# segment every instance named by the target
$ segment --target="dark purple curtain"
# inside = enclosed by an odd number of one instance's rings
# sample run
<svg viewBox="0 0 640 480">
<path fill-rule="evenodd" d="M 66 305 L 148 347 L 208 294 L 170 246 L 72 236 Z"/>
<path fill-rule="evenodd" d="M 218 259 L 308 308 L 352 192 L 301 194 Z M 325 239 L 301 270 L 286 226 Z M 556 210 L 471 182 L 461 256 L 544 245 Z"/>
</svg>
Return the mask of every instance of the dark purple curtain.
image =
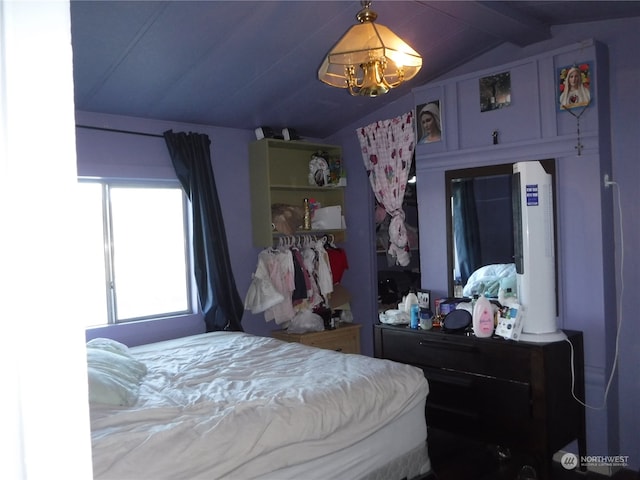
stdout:
<svg viewBox="0 0 640 480">
<path fill-rule="evenodd" d="M 468 279 L 475 270 L 481 266 L 480 235 L 476 205 L 474 184 L 472 179 L 466 179 L 458 182 L 453 182 L 453 214 L 456 249 L 462 284 L 465 285 Z"/>
<path fill-rule="evenodd" d="M 193 133 L 174 133 L 169 129 L 164 136 L 176 174 L 191 203 L 193 222 L 193 246 L 195 275 L 201 309 L 203 313 L 207 332 L 223 330 L 242 331 L 241 320 L 243 312 L 243 304 L 237 290 L 229 258 L 227 240 L 210 158 L 210 141 L 208 135 Z"/>
</svg>

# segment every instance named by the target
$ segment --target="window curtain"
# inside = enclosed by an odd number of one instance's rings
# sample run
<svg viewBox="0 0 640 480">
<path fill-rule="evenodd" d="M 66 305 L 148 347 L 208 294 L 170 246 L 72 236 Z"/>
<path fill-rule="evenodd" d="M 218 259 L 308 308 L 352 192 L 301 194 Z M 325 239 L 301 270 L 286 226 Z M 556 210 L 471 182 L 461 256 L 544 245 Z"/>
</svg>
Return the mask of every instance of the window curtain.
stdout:
<svg viewBox="0 0 640 480">
<path fill-rule="evenodd" d="M 193 223 L 193 247 L 195 276 L 200 306 L 203 313 L 207 332 L 222 330 L 242 331 L 241 321 L 243 310 L 243 303 L 238 293 L 230 263 L 228 248 L 222 213 L 218 198 L 210 157 L 210 141 L 208 135 L 193 133 L 174 133 L 169 129 L 164 136 L 176 174 L 191 204 Z"/>
<path fill-rule="evenodd" d="M 389 244 L 388 253 L 399 266 L 407 266 L 410 261 L 410 246 L 408 242 L 405 221 L 405 213 L 402 207 L 415 145 L 415 120 L 413 111 L 395 118 L 376 122 L 361 128 L 356 131 L 361 148 L 362 156 L 372 189 L 378 202 L 391 217 L 389 225 Z"/>
<path fill-rule="evenodd" d="M 452 185 L 453 207 L 453 217 L 455 237 L 455 243 L 459 270 L 462 283 L 464 285 L 472 273 L 481 266 L 480 239 L 479 226 L 476 206 L 475 193 L 473 179 L 468 179 L 455 182 Z"/>
</svg>

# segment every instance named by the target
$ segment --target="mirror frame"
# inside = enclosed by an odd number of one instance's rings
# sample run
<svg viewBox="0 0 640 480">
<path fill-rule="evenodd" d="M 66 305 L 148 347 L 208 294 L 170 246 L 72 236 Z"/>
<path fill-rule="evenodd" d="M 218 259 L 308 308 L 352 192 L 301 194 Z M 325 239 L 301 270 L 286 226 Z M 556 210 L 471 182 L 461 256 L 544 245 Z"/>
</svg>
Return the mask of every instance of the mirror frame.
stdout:
<svg viewBox="0 0 640 480">
<path fill-rule="evenodd" d="M 513 173 L 513 163 L 507 163 L 505 164 L 495 164 L 459 169 L 449 170 L 445 170 L 446 219 L 447 259 L 447 275 L 448 293 L 449 297 L 454 297 L 454 286 L 455 280 L 453 277 L 454 258 L 453 243 L 453 227 L 451 205 L 452 190 L 451 185 L 452 180 L 458 178 L 474 178 L 488 176 L 504 175 Z M 554 240 L 555 271 L 556 291 L 556 306 L 557 308 L 558 290 L 558 255 L 557 215 L 556 170 L 556 159 L 547 159 L 545 160 L 539 160 L 546 172 L 552 175 L 552 194 L 553 204 Z"/>
</svg>

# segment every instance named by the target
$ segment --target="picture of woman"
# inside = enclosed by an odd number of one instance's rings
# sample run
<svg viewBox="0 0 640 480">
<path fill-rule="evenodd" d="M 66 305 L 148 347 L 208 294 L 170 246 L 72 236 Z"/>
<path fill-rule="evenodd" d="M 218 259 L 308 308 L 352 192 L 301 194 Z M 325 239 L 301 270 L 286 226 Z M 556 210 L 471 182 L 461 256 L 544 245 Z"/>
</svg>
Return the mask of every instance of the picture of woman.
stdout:
<svg viewBox="0 0 640 480">
<path fill-rule="evenodd" d="M 562 69 L 560 75 L 561 82 L 560 89 L 561 93 L 559 99 L 561 109 L 568 109 L 577 107 L 586 106 L 590 103 L 591 97 L 589 87 L 589 66 L 586 64 Z"/>
<path fill-rule="evenodd" d="M 418 105 L 419 134 L 419 139 L 418 143 L 427 143 L 436 142 L 441 140 L 441 118 L 440 114 L 439 101 L 435 101 L 422 105 Z"/>
</svg>

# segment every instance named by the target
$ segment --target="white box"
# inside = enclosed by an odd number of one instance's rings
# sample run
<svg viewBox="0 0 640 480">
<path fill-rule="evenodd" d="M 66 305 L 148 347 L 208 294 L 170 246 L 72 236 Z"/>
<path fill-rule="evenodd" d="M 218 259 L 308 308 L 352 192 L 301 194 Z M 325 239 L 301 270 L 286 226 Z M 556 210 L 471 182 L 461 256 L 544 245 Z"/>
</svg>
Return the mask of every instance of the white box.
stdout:
<svg viewBox="0 0 640 480">
<path fill-rule="evenodd" d="M 312 222 L 312 229 L 317 230 L 326 230 L 341 229 L 343 224 L 341 206 L 337 205 L 338 206 L 321 207 L 314 211 Z"/>
<path fill-rule="evenodd" d="M 505 307 L 498 312 L 498 324 L 495 331 L 495 334 L 506 339 L 519 340 L 523 326 L 523 315 L 522 306 L 518 304 L 512 304 Z"/>
</svg>

